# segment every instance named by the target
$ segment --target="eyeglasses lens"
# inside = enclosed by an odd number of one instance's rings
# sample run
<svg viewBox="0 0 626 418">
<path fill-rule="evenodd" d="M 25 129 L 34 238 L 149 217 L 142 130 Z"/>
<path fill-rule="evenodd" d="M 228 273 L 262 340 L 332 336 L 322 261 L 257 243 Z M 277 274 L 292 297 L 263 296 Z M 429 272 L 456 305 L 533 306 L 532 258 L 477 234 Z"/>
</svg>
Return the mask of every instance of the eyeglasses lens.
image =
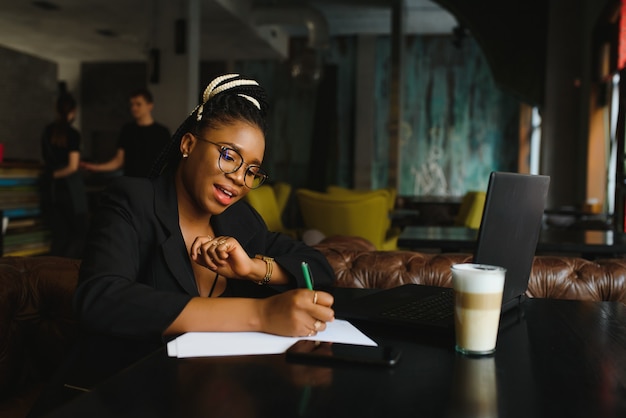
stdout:
<svg viewBox="0 0 626 418">
<path fill-rule="evenodd" d="M 220 150 L 219 168 L 225 173 L 232 173 L 238 170 L 241 166 L 243 162 L 243 158 L 240 156 L 236 150 L 224 147 L 223 146 Z"/>
<path fill-rule="evenodd" d="M 228 174 L 237 171 L 243 164 L 243 158 L 236 150 L 226 147 L 222 147 L 220 150 L 219 167 L 223 172 Z M 246 186 L 252 189 L 256 188 L 263 184 L 267 176 L 259 166 L 251 165 L 245 170 L 244 182 Z"/>
<path fill-rule="evenodd" d="M 247 186 L 252 189 L 257 188 L 262 185 L 267 177 L 264 173 L 261 172 L 259 167 L 252 166 L 247 168 L 244 182 Z"/>
</svg>

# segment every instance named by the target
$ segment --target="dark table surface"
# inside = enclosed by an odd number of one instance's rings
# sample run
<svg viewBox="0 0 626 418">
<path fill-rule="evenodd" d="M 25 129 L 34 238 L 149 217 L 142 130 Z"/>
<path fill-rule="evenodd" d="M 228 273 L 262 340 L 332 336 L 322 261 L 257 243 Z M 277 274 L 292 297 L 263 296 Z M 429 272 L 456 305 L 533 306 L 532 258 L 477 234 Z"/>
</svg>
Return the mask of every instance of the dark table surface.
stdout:
<svg viewBox="0 0 626 418">
<path fill-rule="evenodd" d="M 557 253 L 579 255 L 588 258 L 621 256 L 626 254 L 626 234 L 610 231 L 588 230 L 565 230 L 548 228 L 541 231 L 537 248 L 537 254 L 548 253 Z M 464 227 L 452 226 L 407 226 L 401 233 L 398 240 L 398 247 L 416 250 L 428 248 L 433 248 L 445 251 L 466 251 L 470 252 L 475 248 L 478 230 Z"/>
<path fill-rule="evenodd" d="M 200 417 L 471 417 L 626 417 L 626 305 L 614 302 L 589 302 L 539 299 L 528 299 L 513 314 L 513 324 L 500 331 L 495 356 L 485 358 L 468 358 L 454 353 L 452 336 L 436 336 L 399 329 L 382 328 L 354 323 L 380 344 L 398 346 L 404 353 L 398 365 L 392 368 L 350 365 L 323 367 L 286 362 L 285 355 L 272 355 L 179 359 L 168 357 L 165 348 L 160 348 L 61 406 L 50 417 Z M 366 292 L 353 289 L 337 289 L 337 304 L 347 296 Z M 118 356 L 117 352 L 101 353 L 109 360 Z M 101 359 L 91 358 L 92 364 L 97 364 Z"/>
</svg>

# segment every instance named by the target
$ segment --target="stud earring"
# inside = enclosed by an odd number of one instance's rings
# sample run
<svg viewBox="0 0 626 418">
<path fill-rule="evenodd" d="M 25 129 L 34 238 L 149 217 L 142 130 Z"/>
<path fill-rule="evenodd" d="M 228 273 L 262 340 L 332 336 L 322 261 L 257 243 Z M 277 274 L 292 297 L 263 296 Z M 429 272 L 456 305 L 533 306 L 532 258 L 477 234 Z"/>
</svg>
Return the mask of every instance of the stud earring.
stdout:
<svg viewBox="0 0 626 418">
<path fill-rule="evenodd" d="M 187 153 L 183 153 L 182 156 L 184 158 L 188 158 L 189 155 Z"/>
</svg>

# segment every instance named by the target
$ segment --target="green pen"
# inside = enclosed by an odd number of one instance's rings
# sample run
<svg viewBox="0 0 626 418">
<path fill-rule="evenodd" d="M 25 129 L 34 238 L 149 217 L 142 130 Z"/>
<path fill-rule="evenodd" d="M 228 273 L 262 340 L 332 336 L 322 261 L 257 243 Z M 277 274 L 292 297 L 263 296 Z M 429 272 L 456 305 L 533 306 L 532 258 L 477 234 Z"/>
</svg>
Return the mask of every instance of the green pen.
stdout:
<svg viewBox="0 0 626 418">
<path fill-rule="evenodd" d="M 299 416 L 304 416 L 306 412 L 309 402 L 311 395 L 311 386 L 307 385 L 303 390 L 300 400 L 299 409 Z M 302 262 L 301 265 L 302 270 L 306 285 L 309 290 L 313 290 L 313 285 L 312 274 L 309 266 L 307 262 Z M 314 301 L 315 302 L 317 298 L 317 294 L 315 294 Z"/>
<path fill-rule="evenodd" d="M 305 280 L 306 285 L 309 290 L 313 290 L 313 281 L 312 274 L 309 267 L 308 263 L 304 262 L 301 263 L 302 270 Z"/>
</svg>

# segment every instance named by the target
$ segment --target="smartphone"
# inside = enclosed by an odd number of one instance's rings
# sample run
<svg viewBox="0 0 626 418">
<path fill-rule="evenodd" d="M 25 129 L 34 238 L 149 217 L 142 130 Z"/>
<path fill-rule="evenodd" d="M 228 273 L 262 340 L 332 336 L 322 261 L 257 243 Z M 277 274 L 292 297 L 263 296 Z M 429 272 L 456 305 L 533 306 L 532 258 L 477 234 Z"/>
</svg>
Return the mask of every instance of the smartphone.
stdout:
<svg viewBox="0 0 626 418">
<path fill-rule="evenodd" d="M 396 348 L 388 346 L 368 346 L 326 342 L 307 340 L 299 340 L 286 351 L 287 360 L 300 362 L 329 364 L 334 363 L 352 363 L 385 366 L 390 367 L 396 365 L 401 356 L 401 351 Z"/>
</svg>

